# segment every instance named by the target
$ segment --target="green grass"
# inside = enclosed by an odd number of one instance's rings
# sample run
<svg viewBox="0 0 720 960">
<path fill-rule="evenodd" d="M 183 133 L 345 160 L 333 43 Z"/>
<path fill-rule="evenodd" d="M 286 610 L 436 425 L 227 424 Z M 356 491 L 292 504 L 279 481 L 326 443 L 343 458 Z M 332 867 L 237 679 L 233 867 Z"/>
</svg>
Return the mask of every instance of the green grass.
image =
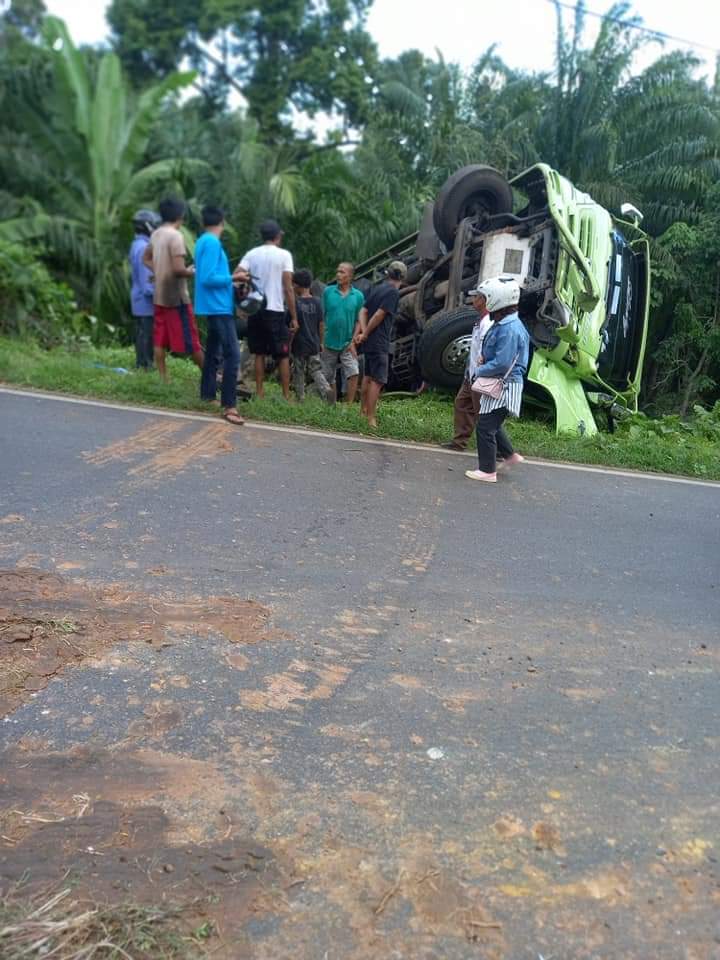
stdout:
<svg viewBox="0 0 720 960">
<path fill-rule="evenodd" d="M 199 400 L 197 368 L 185 360 L 169 359 L 170 384 L 162 384 L 157 374 L 134 371 L 132 350 L 127 348 L 59 348 L 47 351 L 32 343 L 0 337 L 0 380 L 6 383 L 137 405 L 208 412 L 211 406 Z M 649 432 L 633 437 L 622 427 L 613 435 L 602 433 L 593 438 L 556 436 L 550 425 L 529 415 L 510 423 L 509 430 L 516 448 L 528 456 L 562 461 L 604 465 L 720 480 L 720 458 L 717 444 L 699 436 L 674 434 L 664 437 Z M 431 392 L 414 399 L 383 399 L 379 407 L 379 430 L 371 432 L 357 408 L 340 404 L 332 408 L 317 399 L 308 398 L 302 405 L 283 402 L 277 384 L 269 382 L 266 400 L 253 400 L 241 406 L 242 412 L 248 419 L 310 427 L 316 429 L 436 444 L 452 437 L 452 396 Z M 130 371 L 126 374 L 116 373 L 111 367 L 124 367 Z"/>
</svg>

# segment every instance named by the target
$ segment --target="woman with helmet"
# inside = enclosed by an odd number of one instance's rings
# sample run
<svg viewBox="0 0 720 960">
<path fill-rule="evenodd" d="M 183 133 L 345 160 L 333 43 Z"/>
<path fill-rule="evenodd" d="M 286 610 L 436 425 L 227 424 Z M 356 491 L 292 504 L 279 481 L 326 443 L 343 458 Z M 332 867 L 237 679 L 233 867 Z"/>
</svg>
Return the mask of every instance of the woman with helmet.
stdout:
<svg viewBox="0 0 720 960">
<path fill-rule="evenodd" d="M 143 262 L 143 255 L 148 244 L 150 235 L 160 225 L 161 219 L 157 213 L 146 209 L 140 209 L 134 215 L 132 221 L 135 234 L 129 253 L 129 259 L 131 275 L 131 310 L 135 323 L 135 338 L 136 368 L 149 370 L 153 365 L 153 294 L 154 286 L 151 272 Z"/>
<path fill-rule="evenodd" d="M 470 292 L 471 296 L 485 298 L 486 306 L 493 324 L 483 340 L 481 363 L 472 371 L 473 389 L 480 393 L 480 407 L 476 425 L 478 469 L 466 471 L 466 477 L 477 481 L 497 482 L 497 453 L 503 457 L 501 468 L 505 469 L 522 462 L 524 458 L 515 452 L 503 424 L 508 415 L 519 416 L 523 389 L 523 379 L 529 363 L 529 335 L 518 313 L 520 287 L 515 279 L 498 277 L 483 282 Z M 497 397 L 479 388 L 478 378 L 493 378 L 501 382 L 501 392 Z"/>
</svg>

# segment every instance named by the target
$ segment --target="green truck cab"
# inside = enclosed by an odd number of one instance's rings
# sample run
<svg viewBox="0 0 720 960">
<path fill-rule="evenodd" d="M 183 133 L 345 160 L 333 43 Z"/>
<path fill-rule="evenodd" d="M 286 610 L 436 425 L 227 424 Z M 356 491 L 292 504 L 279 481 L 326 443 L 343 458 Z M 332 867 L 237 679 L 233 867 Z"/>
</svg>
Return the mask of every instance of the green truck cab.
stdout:
<svg viewBox="0 0 720 960">
<path fill-rule="evenodd" d="M 427 206 L 420 231 L 358 266 L 356 277 L 361 288 L 380 276 L 389 259 L 404 259 L 409 269 L 395 322 L 391 388 L 407 386 L 418 379 L 439 387 L 456 388 L 461 383 L 475 315 L 467 294 L 478 282 L 496 275 L 515 276 L 522 289 L 519 312 L 531 335 L 532 357 L 527 378 L 527 396 L 554 407 L 557 432 L 590 435 L 598 431 L 594 416 L 600 411 L 637 410 L 648 323 L 650 268 L 647 238 L 638 225 L 642 215 L 629 205 L 622 208 L 630 217 L 619 220 L 546 164 L 537 164 L 508 182 L 494 169 L 477 165 L 462 168 L 447 180 L 434 203 Z"/>
</svg>

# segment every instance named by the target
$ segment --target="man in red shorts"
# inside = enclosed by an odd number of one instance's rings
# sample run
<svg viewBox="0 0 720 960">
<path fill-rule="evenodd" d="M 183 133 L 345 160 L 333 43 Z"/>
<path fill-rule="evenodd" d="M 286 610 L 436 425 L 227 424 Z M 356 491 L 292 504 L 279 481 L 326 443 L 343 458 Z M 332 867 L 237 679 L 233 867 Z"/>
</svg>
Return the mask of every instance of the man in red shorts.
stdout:
<svg viewBox="0 0 720 960">
<path fill-rule="evenodd" d="M 155 364 L 162 379 L 167 382 L 166 351 L 190 356 L 195 364 L 202 370 L 204 359 L 189 295 L 187 280 L 194 275 L 194 267 L 185 265 L 186 251 L 184 239 L 180 229 L 186 213 L 185 203 L 175 198 L 167 198 L 158 205 L 162 223 L 153 233 L 142 260 L 154 272 L 154 321 L 153 336 Z"/>
</svg>

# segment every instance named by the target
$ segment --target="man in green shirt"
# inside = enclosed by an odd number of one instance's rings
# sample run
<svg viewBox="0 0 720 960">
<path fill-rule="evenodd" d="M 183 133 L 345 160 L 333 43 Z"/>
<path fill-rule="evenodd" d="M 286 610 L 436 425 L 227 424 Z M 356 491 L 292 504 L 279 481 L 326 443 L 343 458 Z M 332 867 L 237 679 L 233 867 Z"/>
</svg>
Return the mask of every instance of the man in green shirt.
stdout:
<svg viewBox="0 0 720 960">
<path fill-rule="evenodd" d="M 346 398 L 348 403 L 353 403 L 357 392 L 359 373 L 357 354 L 353 338 L 358 329 L 358 319 L 360 311 L 364 304 L 363 294 L 352 286 L 354 267 L 351 263 L 343 262 L 338 265 L 336 273 L 336 285 L 331 285 L 326 288 L 323 295 L 323 309 L 325 320 L 325 335 L 321 359 L 325 376 L 330 384 L 334 386 L 338 364 L 340 365 L 347 382 Z"/>
</svg>

